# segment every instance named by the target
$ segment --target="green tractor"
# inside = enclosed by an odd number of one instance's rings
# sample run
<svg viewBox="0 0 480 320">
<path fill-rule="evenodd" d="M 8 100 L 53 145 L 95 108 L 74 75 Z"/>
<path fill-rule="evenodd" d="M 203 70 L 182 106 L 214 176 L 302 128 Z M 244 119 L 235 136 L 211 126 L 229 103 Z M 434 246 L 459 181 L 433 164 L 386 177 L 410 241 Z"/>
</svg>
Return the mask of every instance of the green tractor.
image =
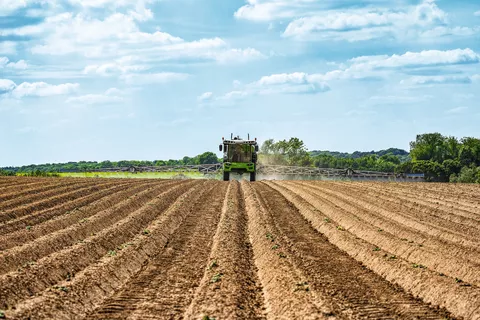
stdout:
<svg viewBox="0 0 480 320">
<path fill-rule="evenodd" d="M 230 181 L 230 173 L 236 173 L 241 175 L 245 173 L 250 173 L 250 181 L 255 181 L 256 179 L 257 153 L 259 148 L 256 139 L 250 140 L 249 134 L 247 140 L 243 140 L 239 136 L 233 137 L 233 133 L 230 140 L 226 140 L 222 138 L 223 143 L 219 145 L 219 151 L 223 151 L 223 181 Z"/>
</svg>

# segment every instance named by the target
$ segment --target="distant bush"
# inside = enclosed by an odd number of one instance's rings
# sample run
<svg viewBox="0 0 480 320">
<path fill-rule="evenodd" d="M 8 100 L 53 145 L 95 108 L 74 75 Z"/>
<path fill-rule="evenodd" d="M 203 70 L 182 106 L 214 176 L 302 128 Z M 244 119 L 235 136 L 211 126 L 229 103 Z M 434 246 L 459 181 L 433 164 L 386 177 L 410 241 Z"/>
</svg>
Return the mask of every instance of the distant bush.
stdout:
<svg viewBox="0 0 480 320">
<path fill-rule="evenodd" d="M 480 167 L 477 167 L 473 166 L 469 167 L 465 166 L 461 170 L 459 174 L 452 174 L 450 177 L 450 182 L 459 183 L 480 183 Z"/>
<path fill-rule="evenodd" d="M 0 168 L 0 176 L 14 176 L 16 175 L 15 172 L 8 171 L 2 170 Z"/>
<path fill-rule="evenodd" d="M 17 176 L 34 177 L 60 177 L 60 174 L 56 173 L 46 172 L 38 170 L 34 170 L 36 171 L 28 172 L 23 172 L 25 173 L 20 172 L 16 174 Z"/>
</svg>

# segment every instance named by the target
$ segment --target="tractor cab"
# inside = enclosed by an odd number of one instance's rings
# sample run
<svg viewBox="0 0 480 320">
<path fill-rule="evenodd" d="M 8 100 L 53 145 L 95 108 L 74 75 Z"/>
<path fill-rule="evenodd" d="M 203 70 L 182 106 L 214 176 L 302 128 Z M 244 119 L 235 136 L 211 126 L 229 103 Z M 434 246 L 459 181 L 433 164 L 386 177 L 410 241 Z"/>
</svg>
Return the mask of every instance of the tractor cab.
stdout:
<svg viewBox="0 0 480 320">
<path fill-rule="evenodd" d="M 256 169 L 258 146 L 256 139 L 250 140 L 249 134 L 247 141 L 239 137 L 240 136 L 233 137 L 233 133 L 229 140 L 222 138 L 223 143 L 219 145 L 219 151 L 223 151 L 223 163 L 224 181 L 228 181 L 230 177 L 231 172 L 239 174 L 250 173 L 250 181 L 255 181 L 256 175 Z"/>
</svg>

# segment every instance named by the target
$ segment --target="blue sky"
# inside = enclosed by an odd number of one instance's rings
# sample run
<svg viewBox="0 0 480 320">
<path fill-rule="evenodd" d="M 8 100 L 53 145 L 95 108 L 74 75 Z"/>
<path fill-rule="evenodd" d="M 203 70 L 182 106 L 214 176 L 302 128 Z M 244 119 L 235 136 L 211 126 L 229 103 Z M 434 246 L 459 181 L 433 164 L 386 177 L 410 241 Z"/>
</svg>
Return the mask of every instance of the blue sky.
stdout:
<svg viewBox="0 0 480 320">
<path fill-rule="evenodd" d="M 340 0 L 0 0 L 0 166 L 87 160 L 158 159 L 179 158 L 217 149 L 222 136 L 250 133 L 261 141 L 268 138 L 282 139 L 294 136 L 303 139 L 311 150 L 361 151 L 393 147 L 406 148 L 416 134 L 436 131 L 460 137 L 480 135 L 480 2 L 476 0 L 374 0 L 364 1 Z"/>
</svg>

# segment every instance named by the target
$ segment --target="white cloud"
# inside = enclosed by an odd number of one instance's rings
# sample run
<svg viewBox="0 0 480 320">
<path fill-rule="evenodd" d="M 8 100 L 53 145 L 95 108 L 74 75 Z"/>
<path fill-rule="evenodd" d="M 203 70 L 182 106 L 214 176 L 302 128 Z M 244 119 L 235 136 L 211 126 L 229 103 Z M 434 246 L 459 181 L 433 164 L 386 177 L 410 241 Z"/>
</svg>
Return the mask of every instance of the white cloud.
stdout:
<svg viewBox="0 0 480 320">
<path fill-rule="evenodd" d="M 4 93 L 6 93 L 12 91 L 16 86 L 16 84 L 12 81 L 8 79 L 0 79 L 0 95 Z"/>
<path fill-rule="evenodd" d="M 418 52 L 406 52 L 405 54 L 388 56 L 383 55 L 377 56 L 365 56 L 352 59 L 350 62 L 354 62 L 355 65 L 364 67 L 366 66 L 374 68 L 396 68 L 411 67 L 434 66 L 464 64 L 472 64 L 480 62 L 480 55 L 468 48 L 464 49 L 459 49 L 442 51 L 438 50 L 429 50 Z"/>
<path fill-rule="evenodd" d="M 0 68 L 8 68 L 13 69 L 24 70 L 28 68 L 27 64 L 24 60 L 20 60 L 17 62 L 10 62 L 10 60 L 6 57 L 0 57 Z"/>
<path fill-rule="evenodd" d="M 103 19 L 92 18 L 87 14 L 81 13 L 77 14 L 65 13 L 47 17 L 43 23 L 36 25 L 10 29 L 0 29 L 0 36 L 29 36 L 37 38 L 36 45 L 31 48 L 34 54 L 62 55 L 71 54 L 79 54 L 89 58 L 100 58 L 108 62 L 92 64 L 86 67 L 84 72 L 101 74 L 122 73 L 147 69 L 149 65 L 168 60 L 212 60 L 220 63 L 245 62 L 257 59 L 263 59 L 267 57 L 253 48 L 240 49 L 236 48 L 230 48 L 225 41 L 217 37 L 188 41 L 165 32 L 157 31 L 150 33 L 141 31 L 135 18 L 128 14 L 116 12 Z M 137 56 L 141 62 L 134 64 L 129 61 L 119 61 L 114 59 L 124 56 Z"/>
<path fill-rule="evenodd" d="M 473 14 L 476 16 L 480 16 L 480 9 L 479 11 L 477 11 Z"/>
<path fill-rule="evenodd" d="M 27 64 L 24 60 L 19 60 L 19 61 L 15 63 L 16 62 L 11 62 L 6 65 L 7 68 L 17 69 L 19 70 L 23 70 L 27 69 L 28 65 Z"/>
<path fill-rule="evenodd" d="M 90 65 L 84 68 L 83 73 L 86 74 L 96 74 L 100 75 L 105 76 L 115 75 L 148 70 L 150 67 L 146 65 L 138 64 L 134 64 L 133 62 L 140 60 L 138 57 L 127 56 L 119 59 L 113 62 L 96 65 Z"/>
<path fill-rule="evenodd" d="M 224 51 L 219 52 L 215 54 L 215 58 L 218 62 L 222 63 L 239 62 L 241 63 L 246 62 L 253 60 L 263 59 L 267 57 L 255 49 L 251 48 L 246 49 L 232 49 Z"/>
<path fill-rule="evenodd" d="M 212 99 L 213 97 L 213 93 L 211 92 L 206 92 L 201 95 L 197 97 L 197 100 L 201 102 L 208 101 Z"/>
<path fill-rule="evenodd" d="M 26 7 L 36 3 L 41 3 L 46 1 L 44 0 L 1 0 L 0 7 L 0 16 L 3 15 L 7 15 L 12 13 L 19 9 L 26 8 Z"/>
<path fill-rule="evenodd" d="M 464 111 L 468 110 L 468 107 L 458 107 L 450 109 L 446 111 L 445 110 L 445 114 L 457 114 L 464 113 Z"/>
<path fill-rule="evenodd" d="M 6 79 L 0 79 L 0 94 L 7 95 L 8 98 L 21 99 L 21 98 L 30 96 L 33 97 L 43 97 L 59 95 L 64 95 L 69 94 L 77 90 L 80 84 L 72 83 L 68 83 L 56 85 L 49 84 L 44 82 L 33 82 L 35 83 L 24 82 L 18 85 L 16 85 L 13 81 Z"/>
<path fill-rule="evenodd" d="M 258 21 L 270 21 L 276 19 L 293 17 L 300 13 L 303 6 L 314 3 L 316 0 L 247 0 L 247 4 L 238 9 L 235 13 L 234 16 L 239 19 L 244 19 Z"/>
<path fill-rule="evenodd" d="M 122 96 L 124 92 L 116 88 L 111 88 L 107 90 L 102 94 L 90 94 L 73 97 L 68 98 L 66 101 L 68 103 L 85 105 L 86 104 L 90 105 L 103 104 L 121 103 L 125 100 Z"/>
<path fill-rule="evenodd" d="M 401 84 L 427 85 L 446 84 L 468 84 L 472 83 L 472 78 L 469 76 L 457 76 L 445 75 L 443 76 L 416 76 L 406 80 L 402 80 Z"/>
<path fill-rule="evenodd" d="M 59 95 L 64 95 L 69 94 L 77 90 L 80 84 L 74 83 L 68 83 L 56 85 L 48 84 L 44 82 L 36 82 L 32 83 L 24 82 L 17 86 L 11 93 L 14 98 L 20 98 L 29 96 L 38 97 L 43 97 Z"/>
<path fill-rule="evenodd" d="M 262 77 L 257 81 L 247 84 L 242 87 L 237 82 L 238 89 L 216 97 L 209 91 L 200 97 L 206 96 L 208 99 L 198 99 L 203 102 L 235 101 L 243 99 L 251 95 L 291 94 L 316 94 L 326 92 L 330 90 L 330 88 L 327 83 L 313 75 L 306 74 L 306 73 L 297 72 L 293 73 L 274 74 Z"/>
<path fill-rule="evenodd" d="M 174 81 L 180 81 L 185 80 L 191 75 L 184 73 L 162 72 L 161 73 L 139 74 L 132 74 L 122 75 L 120 78 L 128 84 L 138 86 L 142 85 L 157 84 L 162 84 Z"/>
<path fill-rule="evenodd" d="M 402 9 L 388 9 L 384 8 L 366 9 L 354 9 L 343 11 L 336 10 L 317 13 L 312 16 L 303 17 L 295 20 L 288 25 L 283 35 L 299 40 L 333 40 L 362 41 L 385 37 L 400 40 L 408 39 L 417 40 L 421 38 L 429 39 L 433 36 L 439 37 L 448 36 L 466 36 L 474 34 L 479 30 L 465 27 L 450 27 L 446 13 L 437 6 L 434 0 L 425 0 L 419 5 Z"/>
</svg>

